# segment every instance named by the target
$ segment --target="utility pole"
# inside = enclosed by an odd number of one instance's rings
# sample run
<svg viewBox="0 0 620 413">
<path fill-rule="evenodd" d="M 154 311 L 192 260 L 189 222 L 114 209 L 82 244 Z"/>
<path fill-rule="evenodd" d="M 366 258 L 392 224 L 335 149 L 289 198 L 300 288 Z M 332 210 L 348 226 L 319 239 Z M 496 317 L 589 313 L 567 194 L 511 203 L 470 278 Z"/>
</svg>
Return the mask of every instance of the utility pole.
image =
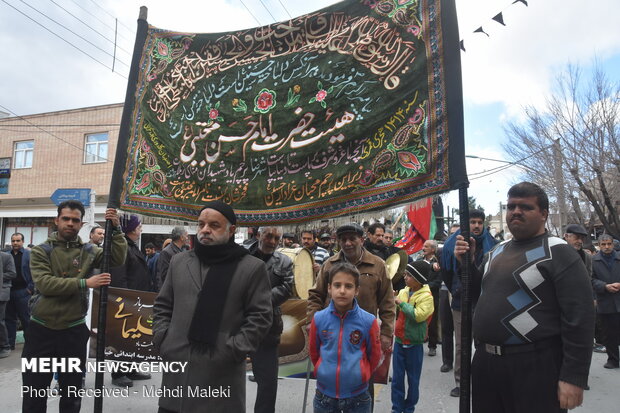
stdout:
<svg viewBox="0 0 620 413">
<path fill-rule="evenodd" d="M 503 220 L 503 214 L 502 203 L 500 200 L 499 205 L 499 221 L 500 223 L 499 228 L 500 226 L 499 230 L 503 238 L 505 236 Z"/>
<path fill-rule="evenodd" d="M 562 167 L 562 155 L 560 143 L 560 138 L 554 140 L 553 148 L 555 168 L 554 169 L 554 176 L 557 187 L 557 197 L 559 213 L 559 232 L 558 236 L 561 236 L 565 225 L 567 212 L 566 209 L 566 198 Z"/>
</svg>

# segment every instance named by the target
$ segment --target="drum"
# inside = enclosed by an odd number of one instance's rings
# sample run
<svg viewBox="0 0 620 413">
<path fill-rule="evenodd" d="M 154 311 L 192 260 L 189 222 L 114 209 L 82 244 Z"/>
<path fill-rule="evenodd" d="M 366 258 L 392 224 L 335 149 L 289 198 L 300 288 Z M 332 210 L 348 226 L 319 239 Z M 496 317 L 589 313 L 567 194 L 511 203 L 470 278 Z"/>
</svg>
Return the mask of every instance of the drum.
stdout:
<svg viewBox="0 0 620 413">
<path fill-rule="evenodd" d="M 308 290 L 314 285 L 314 275 L 313 266 L 314 260 L 312 255 L 307 249 L 299 247 L 301 248 L 279 248 L 277 251 L 289 257 L 293 262 L 293 270 L 294 278 L 293 295 L 302 299 L 308 299 Z"/>
<path fill-rule="evenodd" d="M 398 282 L 404 275 L 408 261 L 408 257 L 407 253 L 403 250 L 398 250 L 398 252 L 388 257 L 386 261 L 387 273 L 388 276 L 392 281 L 394 283 Z"/>
</svg>

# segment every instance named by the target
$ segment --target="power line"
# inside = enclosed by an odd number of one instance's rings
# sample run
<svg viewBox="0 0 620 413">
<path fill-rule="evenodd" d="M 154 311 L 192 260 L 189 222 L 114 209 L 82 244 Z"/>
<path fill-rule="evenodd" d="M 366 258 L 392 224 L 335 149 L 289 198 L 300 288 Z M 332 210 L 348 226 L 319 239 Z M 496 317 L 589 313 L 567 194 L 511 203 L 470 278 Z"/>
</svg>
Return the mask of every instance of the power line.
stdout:
<svg viewBox="0 0 620 413">
<path fill-rule="evenodd" d="M 18 0 L 27 6 L 44 17 L 58 25 L 89 44 L 109 56 L 114 58 L 114 56 L 105 50 L 98 46 L 79 34 L 70 29 L 61 23 L 60 23 L 38 10 L 28 3 L 23 0 Z M 119 62 L 129 68 L 129 66 L 121 60 L 117 59 Z"/>
<path fill-rule="evenodd" d="M 246 9 L 251 16 L 252 16 L 259 26 L 263 26 L 253 13 L 250 10 L 244 2 L 243 0 L 239 0 Z"/>
<path fill-rule="evenodd" d="M 82 20 L 63 7 L 63 6 L 59 4 L 54 0 L 50 0 L 51 2 L 71 16 L 77 20 L 89 29 L 93 31 L 120 50 L 121 50 L 130 55 L 131 57 L 132 53 L 121 47 L 116 43 L 112 40 L 108 38 L 103 34 L 98 31 L 87 23 Z"/>
<path fill-rule="evenodd" d="M 260 2 L 266 10 L 271 17 L 275 24 L 276 21 L 277 23 L 277 20 L 273 15 L 269 9 L 265 4 L 263 1 L 264 0 L 259 0 Z"/>
<path fill-rule="evenodd" d="M 38 125 L 32 123 L 25 118 L 17 114 L 8 108 L 0 104 L 0 107 L 9 113 L 27 123 L 47 134 L 79 150 L 80 152 L 87 153 L 87 151 L 80 147 L 62 138 L 61 138 L 47 130 L 42 128 Z M 111 161 L 110 160 L 97 155 L 95 155 L 99 158 L 103 159 L 107 162 Z"/>
<path fill-rule="evenodd" d="M 499 162 L 504 162 L 507 164 L 492 169 L 476 173 L 468 174 L 471 180 L 483 178 L 490 175 L 500 172 L 513 166 L 518 166 L 523 167 L 529 169 L 533 169 L 528 166 L 521 163 L 525 160 L 544 151 L 551 148 L 554 144 L 551 144 L 525 157 L 513 162 L 494 159 L 486 158 L 479 157 L 471 155 L 465 156 L 471 158 L 476 158 L 494 161 Z"/>
<path fill-rule="evenodd" d="M 291 20 L 292 18 L 293 20 L 293 18 L 286 7 L 285 6 L 281 0 L 278 0 L 280 4 L 283 8 Z"/>
<path fill-rule="evenodd" d="M 109 16 L 115 19 L 117 19 L 116 16 L 113 15 L 109 12 L 103 8 L 96 2 L 92 0 L 89 1 L 92 3 L 101 10 Z M 131 32 L 133 30 L 127 26 L 121 21 L 119 21 L 119 23 Z"/>
<path fill-rule="evenodd" d="M 85 12 L 94 18 L 105 26 L 112 30 L 115 30 L 115 28 L 109 25 L 97 16 L 86 9 L 84 7 L 74 0 L 70 0 Z M 135 32 L 128 28 L 121 22 L 121 26 L 122 25 L 127 28 L 130 33 L 135 33 Z M 121 34 L 119 32 L 119 36 L 124 39 L 128 41 L 131 41 L 125 37 Z"/>
<path fill-rule="evenodd" d="M 5 0 L 0 0 L 1 1 L 30 20 L 43 28 L 52 34 L 87 56 L 96 62 L 107 68 L 111 70 L 111 67 L 102 62 L 88 53 L 72 43 L 67 40 L 44 25 L 37 21 L 14 6 Z M 120 73 L 116 71 L 112 73 L 114 73 L 126 79 L 128 78 Z"/>
</svg>

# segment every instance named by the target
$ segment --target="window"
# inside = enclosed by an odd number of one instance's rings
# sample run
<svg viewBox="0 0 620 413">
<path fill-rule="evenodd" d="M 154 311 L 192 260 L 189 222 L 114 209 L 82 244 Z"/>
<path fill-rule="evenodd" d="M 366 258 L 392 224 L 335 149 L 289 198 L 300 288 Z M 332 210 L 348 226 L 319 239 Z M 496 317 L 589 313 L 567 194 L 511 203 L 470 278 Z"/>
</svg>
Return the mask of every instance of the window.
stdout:
<svg viewBox="0 0 620 413">
<path fill-rule="evenodd" d="M 90 134 L 86 135 L 85 142 L 85 154 L 84 163 L 96 163 L 103 162 L 107 161 L 108 153 L 108 133 L 98 133 L 96 134 Z"/>
<path fill-rule="evenodd" d="M 14 156 L 14 169 L 32 168 L 34 147 L 34 141 L 22 141 L 15 143 Z"/>
</svg>

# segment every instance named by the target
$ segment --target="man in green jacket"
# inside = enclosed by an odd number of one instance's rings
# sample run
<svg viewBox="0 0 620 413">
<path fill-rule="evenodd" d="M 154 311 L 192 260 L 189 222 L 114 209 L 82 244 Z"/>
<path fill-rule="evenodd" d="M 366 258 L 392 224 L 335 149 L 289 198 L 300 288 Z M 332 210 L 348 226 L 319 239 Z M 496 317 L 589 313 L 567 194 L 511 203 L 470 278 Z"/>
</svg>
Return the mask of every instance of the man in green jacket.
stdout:
<svg viewBox="0 0 620 413">
<path fill-rule="evenodd" d="M 46 242 L 32 249 L 30 265 L 35 288 L 30 304 L 31 310 L 31 321 L 25 335 L 25 345 L 21 357 L 31 363 L 39 358 L 74 359 L 79 359 L 81 372 L 59 372 L 60 412 L 80 412 L 81 400 L 75 389 L 81 389 L 82 373 L 85 369 L 86 345 L 89 335 L 89 331 L 85 324 L 85 318 L 88 308 L 89 289 L 109 285 L 111 277 L 109 273 L 93 274 L 95 269 L 101 266 L 103 255 L 103 249 L 92 244 L 84 244 L 77 234 L 83 225 L 84 207 L 79 201 L 67 201 L 60 204 L 55 222 L 57 229 Z M 22 392 L 23 402 L 22 412 L 46 412 L 47 392 L 53 373 L 30 368 L 26 368 L 22 374 L 23 383 Z M 110 219 L 116 228 L 113 233 L 111 266 L 119 266 L 123 264 L 127 253 L 127 244 L 120 227 L 116 209 L 108 208 L 105 214 L 105 219 Z"/>
</svg>

